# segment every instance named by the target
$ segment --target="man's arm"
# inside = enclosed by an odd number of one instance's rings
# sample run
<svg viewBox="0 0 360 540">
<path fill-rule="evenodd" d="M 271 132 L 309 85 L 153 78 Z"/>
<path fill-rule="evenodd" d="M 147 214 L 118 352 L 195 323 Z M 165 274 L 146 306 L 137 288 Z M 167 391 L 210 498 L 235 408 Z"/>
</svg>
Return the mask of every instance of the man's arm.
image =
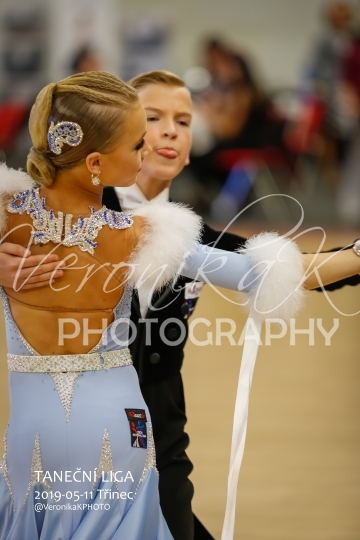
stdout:
<svg viewBox="0 0 360 540">
<path fill-rule="evenodd" d="M 6 242 L 0 245 L 0 285 L 6 287 L 19 289 L 21 286 L 22 290 L 44 287 L 51 281 L 62 276 L 64 271 L 60 268 L 66 264 L 59 260 L 58 255 L 31 255 L 30 251 L 22 246 Z"/>
<path fill-rule="evenodd" d="M 355 275 L 335 282 L 327 285 L 324 288 L 328 291 L 333 291 L 341 288 L 346 285 L 353 286 L 359 285 L 360 283 L 360 274 Z M 343 248 L 334 248 L 330 250 L 325 251 L 329 253 L 339 251 Z M 323 292 L 323 288 L 316 288 L 317 289 L 312 289 L 321 292 Z M 345 249 L 352 249 L 352 246 L 350 246 Z"/>
<path fill-rule="evenodd" d="M 227 251 L 236 251 L 239 247 L 243 247 L 247 240 L 248 239 L 228 232 L 217 231 L 208 226 L 204 223 L 201 240 L 203 244 L 210 245 L 213 247 Z"/>
</svg>

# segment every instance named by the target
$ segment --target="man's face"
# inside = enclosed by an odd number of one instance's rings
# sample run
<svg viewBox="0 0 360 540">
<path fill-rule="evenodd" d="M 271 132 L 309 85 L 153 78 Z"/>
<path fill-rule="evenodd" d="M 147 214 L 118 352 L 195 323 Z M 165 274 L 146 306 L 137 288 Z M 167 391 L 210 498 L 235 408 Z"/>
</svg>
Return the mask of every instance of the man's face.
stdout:
<svg viewBox="0 0 360 540">
<path fill-rule="evenodd" d="M 170 180 L 177 176 L 188 162 L 191 145 L 191 131 L 190 127 L 192 114 L 192 105 L 189 91 L 185 87 L 170 86 L 166 84 L 150 84 L 138 91 L 139 98 L 145 110 L 147 119 L 147 132 L 145 138 L 146 142 L 152 147 L 152 151 L 146 157 L 142 165 L 141 176 L 165 181 Z"/>
</svg>

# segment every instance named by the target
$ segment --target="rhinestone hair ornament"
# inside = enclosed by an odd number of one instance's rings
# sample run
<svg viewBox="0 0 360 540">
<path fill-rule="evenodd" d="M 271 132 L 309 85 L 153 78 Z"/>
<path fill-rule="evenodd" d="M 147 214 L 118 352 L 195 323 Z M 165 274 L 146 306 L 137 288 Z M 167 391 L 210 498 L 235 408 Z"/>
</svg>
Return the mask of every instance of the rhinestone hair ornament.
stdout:
<svg viewBox="0 0 360 540">
<path fill-rule="evenodd" d="M 47 138 L 49 147 L 51 151 L 57 155 L 61 155 L 63 145 L 67 144 L 73 147 L 78 146 L 82 142 L 83 136 L 83 132 L 79 124 L 73 122 L 67 121 L 62 121 L 55 124 L 51 122 L 48 132 Z"/>
</svg>

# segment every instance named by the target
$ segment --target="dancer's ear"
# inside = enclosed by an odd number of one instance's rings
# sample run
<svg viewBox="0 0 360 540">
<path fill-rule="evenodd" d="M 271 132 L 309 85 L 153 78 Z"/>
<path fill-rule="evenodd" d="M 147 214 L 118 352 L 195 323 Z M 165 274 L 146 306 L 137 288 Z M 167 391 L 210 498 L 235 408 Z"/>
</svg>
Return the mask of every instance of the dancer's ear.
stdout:
<svg viewBox="0 0 360 540">
<path fill-rule="evenodd" d="M 98 152 L 93 152 L 87 156 L 85 162 L 88 169 L 91 174 L 99 174 L 100 166 L 100 155 L 102 155 Z"/>
</svg>

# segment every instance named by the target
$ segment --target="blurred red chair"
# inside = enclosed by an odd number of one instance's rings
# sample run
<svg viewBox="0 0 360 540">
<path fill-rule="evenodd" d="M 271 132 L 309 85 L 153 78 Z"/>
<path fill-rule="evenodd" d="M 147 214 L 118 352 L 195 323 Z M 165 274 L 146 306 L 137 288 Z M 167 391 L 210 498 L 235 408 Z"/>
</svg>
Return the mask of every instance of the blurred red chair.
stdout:
<svg viewBox="0 0 360 540">
<path fill-rule="evenodd" d="M 0 150 L 7 152 L 13 148 L 20 131 L 26 120 L 29 112 L 29 108 L 27 104 L 23 102 L 5 102 L 0 104 Z"/>
<path fill-rule="evenodd" d="M 265 198 L 270 195 L 282 193 L 284 186 L 279 185 L 279 176 L 275 171 L 282 171 L 281 178 L 288 178 L 286 188 L 296 180 L 297 190 L 304 185 L 301 178 L 297 178 L 298 163 L 302 156 L 311 155 L 318 157 L 321 152 L 322 146 L 321 142 L 325 116 L 325 108 L 322 102 L 317 99 L 308 97 L 298 102 L 297 115 L 287 119 L 287 124 L 284 134 L 284 147 L 247 148 L 237 148 L 218 151 L 215 156 L 215 163 L 222 170 L 228 172 L 228 177 L 217 199 L 213 205 L 214 209 L 213 218 L 219 220 L 223 210 L 227 205 L 233 214 L 241 209 L 251 189 L 260 202 L 264 213 L 271 222 L 282 218 L 289 219 L 291 215 L 286 199 L 279 197 L 273 197 L 270 204 L 265 204 Z M 242 185 L 235 185 L 238 180 Z M 255 176 L 252 171 L 256 171 Z"/>
<path fill-rule="evenodd" d="M 321 137 L 324 125 L 326 109 L 324 104 L 321 100 L 314 97 L 306 97 L 303 101 L 299 111 L 299 115 L 291 121 L 285 136 L 285 143 L 288 148 L 297 154 L 317 154 L 319 150 L 319 140 Z"/>
</svg>

